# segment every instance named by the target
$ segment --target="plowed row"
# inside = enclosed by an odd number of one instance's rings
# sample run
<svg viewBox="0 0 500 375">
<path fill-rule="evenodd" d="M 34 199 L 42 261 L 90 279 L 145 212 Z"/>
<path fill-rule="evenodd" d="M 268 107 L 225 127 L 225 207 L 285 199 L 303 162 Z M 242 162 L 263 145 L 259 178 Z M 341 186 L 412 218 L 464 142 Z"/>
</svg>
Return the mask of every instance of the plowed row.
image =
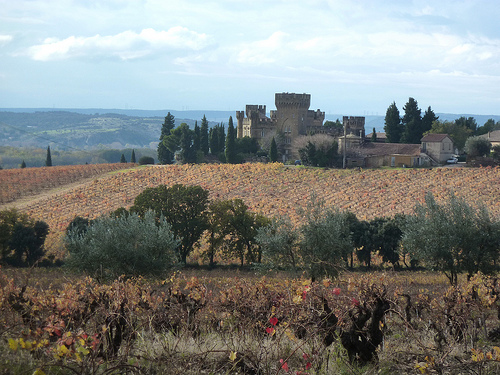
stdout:
<svg viewBox="0 0 500 375">
<path fill-rule="evenodd" d="M 134 169 L 110 175 L 83 184 L 64 193 L 57 193 L 26 205 L 21 209 L 37 219 L 45 220 L 52 230 L 47 244 L 52 251 L 59 254 L 61 250 L 59 241 L 62 233 L 70 221 L 77 215 L 92 218 L 108 213 L 122 206 L 131 207 L 136 196 L 146 188 L 164 184 L 169 185 L 178 184 L 199 185 L 209 190 L 211 199 L 223 199 L 242 198 L 252 210 L 270 217 L 287 214 L 297 223 L 302 221 L 297 209 L 305 207 L 311 197 L 315 195 L 324 200 L 327 206 L 335 206 L 355 213 L 359 219 L 369 219 L 379 216 L 391 216 L 397 213 L 411 214 L 416 202 L 421 202 L 428 191 L 432 192 L 438 201 L 442 201 L 452 191 L 472 204 L 482 202 L 496 215 L 500 215 L 500 168 L 448 168 L 381 170 L 330 170 L 287 167 L 280 164 L 217 165 L 204 165 L 153 166 Z"/>
</svg>

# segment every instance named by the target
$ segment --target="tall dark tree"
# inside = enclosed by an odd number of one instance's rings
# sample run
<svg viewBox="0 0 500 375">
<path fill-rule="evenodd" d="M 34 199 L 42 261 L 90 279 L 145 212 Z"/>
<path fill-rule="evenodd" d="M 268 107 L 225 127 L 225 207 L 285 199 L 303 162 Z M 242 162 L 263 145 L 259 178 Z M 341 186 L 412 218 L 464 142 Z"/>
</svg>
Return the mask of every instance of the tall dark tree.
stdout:
<svg viewBox="0 0 500 375">
<path fill-rule="evenodd" d="M 194 131 L 193 136 L 193 147 L 195 151 L 199 151 L 201 148 L 201 135 L 200 128 L 197 123 L 197 121 L 195 121 Z"/>
<path fill-rule="evenodd" d="M 219 140 L 219 125 L 217 125 L 210 129 L 209 134 L 209 141 L 210 153 L 213 155 L 218 155 L 220 151 Z"/>
<path fill-rule="evenodd" d="M 219 129 L 218 133 L 219 139 L 218 145 L 219 143 L 220 151 L 218 152 L 225 152 L 226 136 L 225 125 L 222 121 L 219 125 Z M 236 138 L 236 130 L 235 133 L 234 137 Z"/>
<path fill-rule="evenodd" d="M 48 146 L 47 151 L 45 165 L 49 167 L 52 166 L 52 160 L 51 155 L 50 146 Z"/>
<path fill-rule="evenodd" d="M 132 151 L 131 158 L 130 162 L 132 163 L 136 163 L 136 158 L 134 148 Z"/>
<path fill-rule="evenodd" d="M 203 152 L 205 156 L 209 154 L 209 130 L 208 122 L 205 115 L 204 115 L 202 119 L 200 131 L 200 148 Z"/>
<path fill-rule="evenodd" d="M 419 109 L 417 101 L 414 98 L 410 97 L 404 108 L 405 113 L 402 119 L 402 123 L 404 128 L 404 132 L 403 139 L 404 143 L 413 144 L 419 143 L 423 135 L 422 127 L 422 123 L 421 110 Z"/>
<path fill-rule="evenodd" d="M 236 137 L 236 132 L 233 123 L 232 117 L 230 116 L 228 124 L 228 129 L 225 146 L 225 150 L 226 162 L 232 164 L 238 163 L 237 162 Z"/>
<path fill-rule="evenodd" d="M 160 139 L 157 150 L 158 160 L 160 164 L 171 164 L 174 157 L 174 153 L 164 144 L 163 140 L 167 137 L 171 135 L 171 131 L 175 128 L 175 117 L 168 112 L 167 116 L 166 116 L 162 125 Z"/>
<path fill-rule="evenodd" d="M 269 157 L 271 162 L 277 162 L 278 158 L 278 151 L 276 142 L 274 137 L 273 136 L 269 152 Z"/>
<path fill-rule="evenodd" d="M 22 169 L 26 168 L 26 164 L 24 160 L 23 160 L 20 167 Z"/>
<path fill-rule="evenodd" d="M 425 112 L 423 117 L 422 118 L 422 132 L 424 133 L 429 131 L 433 128 L 432 127 L 433 122 L 438 120 L 439 118 L 429 106 L 427 110 Z"/>
<path fill-rule="evenodd" d="M 193 141 L 195 137 L 194 131 L 190 130 L 187 125 L 182 128 L 181 137 L 181 158 L 184 163 L 196 163 L 196 150 Z"/>
<path fill-rule="evenodd" d="M 377 135 L 375 127 L 373 127 L 372 135 L 371 138 L 371 142 L 376 142 L 377 138 Z"/>
<path fill-rule="evenodd" d="M 123 153 L 121 154 L 120 163 L 127 163 L 126 159 Z"/>
<path fill-rule="evenodd" d="M 386 134 L 386 141 L 390 143 L 400 143 L 403 133 L 403 128 L 401 123 L 400 114 L 395 102 L 393 102 L 388 108 L 386 112 L 384 130 Z"/>
</svg>

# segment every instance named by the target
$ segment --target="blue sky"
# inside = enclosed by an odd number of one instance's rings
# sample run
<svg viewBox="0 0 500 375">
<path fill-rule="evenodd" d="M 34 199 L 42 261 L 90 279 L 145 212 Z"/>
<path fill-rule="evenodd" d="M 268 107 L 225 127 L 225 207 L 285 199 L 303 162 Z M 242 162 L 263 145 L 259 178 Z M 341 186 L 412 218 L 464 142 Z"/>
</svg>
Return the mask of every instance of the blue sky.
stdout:
<svg viewBox="0 0 500 375">
<path fill-rule="evenodd" d="M 388 106 L 395 101 L 400 111 L 411 95 L 423 110 L 432 105 L 434 112 L 500 115 L 500 7 L 497 0 L 469 1 L 435 1 L 375 0 L 342 1 L 328 0 L 106 0 L 0 0 L 0 107 L 26 107 L 206 110 L 242 110 L 246 104 L 264 104 L 274 109 L 274 92 L 311 93 L 311 108 L 342 115 L 384 115 Z"/>
</svg>

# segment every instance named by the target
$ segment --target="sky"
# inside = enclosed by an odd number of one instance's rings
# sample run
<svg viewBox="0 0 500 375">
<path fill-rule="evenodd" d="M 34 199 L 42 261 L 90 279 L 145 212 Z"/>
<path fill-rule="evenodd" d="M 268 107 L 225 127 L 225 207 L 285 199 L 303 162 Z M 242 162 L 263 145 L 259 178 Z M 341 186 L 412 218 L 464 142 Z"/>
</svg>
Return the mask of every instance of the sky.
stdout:
<svg viewBox="0 0 500 375">
<path fill-rule="evenodd" d="M 203 110 L 244 110 L 246 104 L 265 104 L 268 110 L 275 109 L 274 94 L 278 92 L 311 93 L 311 109 L 345 115 L 384 115 L 392 101 L 402 110 L 409 97 L 415 98 L 423 111 L 430 106 L 437 113 L 500 115 L 500 7 L 497 0 L 427 1 L 383 0 L 139 0 L 0 0 L 0 108 L 89 108 Z"/>
</svg>

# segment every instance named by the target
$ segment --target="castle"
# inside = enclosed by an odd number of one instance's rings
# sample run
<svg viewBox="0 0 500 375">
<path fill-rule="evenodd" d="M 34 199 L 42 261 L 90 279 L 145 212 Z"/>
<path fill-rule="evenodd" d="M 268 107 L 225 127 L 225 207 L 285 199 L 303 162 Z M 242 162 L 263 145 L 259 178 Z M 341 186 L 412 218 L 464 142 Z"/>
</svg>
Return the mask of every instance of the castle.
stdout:
<svg viewBox="0 0 500 375">
<path fill-rule="evenodd" d="M 284 161 L 297 157 L 299 155 L 294 155 L 292 147 L 293 142 L 297 137 L 311 134 L 326 133 L 329 131 L 322 126 L 325 118 L 325 112 L 309 110 L 311 94 L 281 93 L 275 93 L 275 99 L 276 110 L 270 110 L 270 117 L 266 117 L 266 105 L 246 105 L 246 111 L 236 111 L 237 125 L 237 137 L 240 138 L 247 136 L 259 140 L 279 134 L 283 136 Z M 344 116 L 343 121 L 347 134 L 353 134 L 364 139 L 365 133 L 364 129 L 365 117 L 350 117 Z"/>
</svg>

